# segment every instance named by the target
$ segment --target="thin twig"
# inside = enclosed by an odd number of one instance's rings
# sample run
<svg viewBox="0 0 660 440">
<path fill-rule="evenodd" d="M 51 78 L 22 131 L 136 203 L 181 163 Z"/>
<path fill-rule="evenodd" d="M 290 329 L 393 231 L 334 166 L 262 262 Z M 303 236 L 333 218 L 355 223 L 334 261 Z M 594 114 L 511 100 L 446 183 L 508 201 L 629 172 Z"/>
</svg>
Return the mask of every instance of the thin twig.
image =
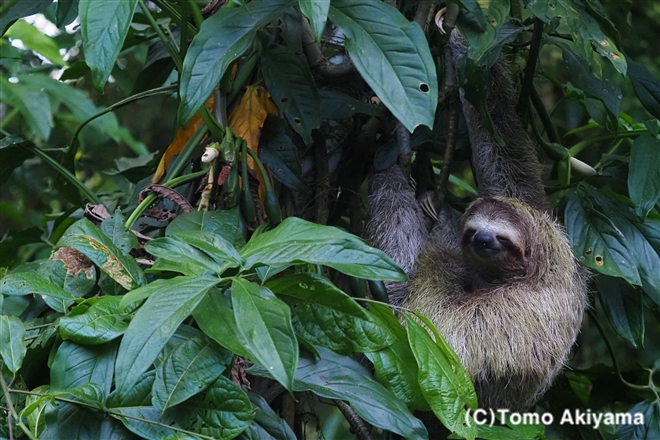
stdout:
<svg viewBox="0 0 660 440">
<path fill-rule="evenodd" d="M 537 113 L 540 118 L 545 130 L 547 136 L 550 142 L 560 144 L 560 138 L 542 101 L 536 89 L 532 86 L 529 91 L 529 94 L 533 105 Z"/>
<path fill-rule="evenodd" d="M 517 112 L 520 116 L 526 112 L 528 104 L 528 97 L 533 86 L 533 81 L 540 50 L 544 24 L 540 19 L 536 18 L 534 22 L 534 27 L 526 65 L 517 107 Z"/>
<path fill-rule="evenodd" d="M 447 139 L 444 155 L 442 168 L 434 192 L 435 199 L 434 201 L 436 212 L 440 212 L 446 196 L 451 166 L 453 159 L 456 145 L 458 126 L 458 101 L 456 88 L 448 93 L 448 109 L 449 113 Z"/>
<path fill-rule="evenodd" d="M 9 440 L 13 440 L 12 423 L 11 417 L 15 417 L 14 418 L 21 429 L 26 435 L 26 436 L 32 440 L 39 440 L 32 433 L 23 423 L 21 419 L 15 409 L 11 398 L 10 391 L 11 391 L 8 387 L 1 372 L 0 373 L 0 385 L 3 391 L 7 406 L 9 414 L 7 420 L 9 432 Z"/>
</svg>

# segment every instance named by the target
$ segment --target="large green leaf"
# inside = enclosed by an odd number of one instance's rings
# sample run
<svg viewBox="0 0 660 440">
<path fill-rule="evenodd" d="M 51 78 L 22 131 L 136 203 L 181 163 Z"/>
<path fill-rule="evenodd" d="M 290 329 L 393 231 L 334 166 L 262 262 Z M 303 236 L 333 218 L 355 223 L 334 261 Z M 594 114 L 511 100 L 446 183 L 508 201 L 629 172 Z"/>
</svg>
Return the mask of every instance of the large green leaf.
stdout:
<svg viewBox="0 0 660 440">
<path fill-rule="evenodd" d="M 660 437 L 660 402 L 656 401 L 645 400 L 637 404 L 628 411 L 630 418 L 634 423 L 627 423 L 623 422 L 617 426 L 615 436 L 619 440 L 652 440 Z"/>
<path fill-rule="evenodd" d="M 628 64 L 628 76 L 633 86 L 635 92 L 638 98 L 648 112 L 652 114 L 656 118 L 660 119 L 660 81 L 652 75 L 644 65 L 626 57 Z"/>
<path fill-rule="evenodd" d="M 294 329 L 306 340 L 316 345 L 321 345 L 338 352 L 348 353 L 355 352 L 367 352 L 379 350 L 391 344 L 392 340 L 389 333 L 380 327 L 364 308 L 322 276 L 311 273 L 303 273 L 284 277 L 266 284 L 273 292 L 284 295 L 285 301 L 289 304 L 294 315 Z"/>
<path fill-rule="evenodd" d="M 575 193 L 569 196 L 564 215 L 564 220 L 574 254 L 581 263 L 604 274 L 617 277 L 623 277 L 633 284 L 641 286 L 641 280 L 637 269 L 634 265 L 634 258 L 632 254 L 632 247 L 627 238 L 611 221 L 607 216 L 593 208 L 593 204 L 579 193 Z"/>
<path fill-rule="evenodd" d="M 378 379 L 382 383 L 410 408 L 417 410 L 431 410 L 421 391 L 418 381 L 418 374 L 419 370 L 415 358 L 408 342 L 406 331 L 400 323 L 390 308 L 381 304 L 371 303 L 369 309 L 371 314 L 377 318 L 381 327 L 388 328 L 395 337 L 394 342 L 389 346 L 379 351 L 364 353 L 374 365 L 375 373 Z"/>
<path fill-rule="evenodd" d="M 255 359 L 255 357 L 248 348 L 249 344 L 247 340 L 238 329 L 232 306 L 231 300 L 217 289 L 211 289 L 193 312 L 193 316 L 200 329 L 208 336 L 217 342 L 222 346 L 243 357 L 251 359 Z"/>
<path fill-rule="evenodd" d="M 232 283 L 231 294 L 237 328 L 247 343 L 247 347 L 254 356 L 257 362 L 268 369 L 276 380 L 289 390 L 292 390 L 294 372 L 298 361 L 298 344 L 291 321 L 291 312 L 287 304 L 280 300 L 268 288 L 235 277 Z"/>
<path fill-rule="evenodd" d="M 596 277 L 597 293 L 604 311 L 612 326 L 619 335 L 631 342 L 634 347 L 640 349 L 644 347 L 644 310 L 641 290 L 636 289 L 624 280 L 620 278 L 609 277 L 605 275 L 600 275 Z"/>
<path fill-rule="evenodd" d="M 320 126 L 320 103 L 317 90 L 306 60 L 302 54 L 298 54 L 286 46 L 270 46 L 264 52 L 261 58 L 261 67 L 268 90 L 277 105 L 283 112 L 293 129 L 302 136 L 304 142 L 308 146 L 312 144 L 311 131 Z"/>
<path fill-rule="evenodd" d="M 128 255 L 131 250 L 138 247 L 137 237 L 125 227 L 125 220 L 119 209 L 110 217 L 104 219 L 100 226 L 101 229 L 124 254 Z"/>
<path fill-rule="evenodd" d="M 116 361 L 116 374 L 115 378 L 117 391 L 120 397 L 127 395 L 143 373 L 149 368 L 182 321 L 188 317 L 206 293 L 210 289 L 220 280 L 216 277 L 207 276 L 196 278 L 179 277 L 171 280 L 168 288 L 156 292 L 151 295 L 138 311 L 132 320 L 121 342 Z"/>
<path fill-rule="evenodd" d="M 146 279 L 142 271 L 133 258 L 124 254 L 112 241 L 108 236 L 87 219 L 83 218 L 72 225 L 65 233 L 56 245 L 56 249 L 63 247 L 72 247 L 94 262 L 104 272 L 127 290 L 131 290 L 142 285 L 146 284 Z"/>
<path fill-rule="evenodd" d="M 92 72 L 92 78 L 94 85 L 98 90 L 102 90 L 109 77 L 130 27 L 135 8 L 138 2 L 137 0 L 80 0 L 78 8 L 85 54 L 85 60 Z"/>
<path fill-rule="evenodd" d="M 157 257 L 166 259 L 169 263 L 168 269 L 173 271 L 176 270 L 187 275 L 201 275 L 205 270 L 214 273 L 220 273 L 221 267 L 219 263 L 200 250 L 182 241 L 172 237 L 162 237 L 147 242 L 145 246 L 146 251 Z"/>
<path fill-rule="evenodd" d="M 251 426 L 258 424 L 264 431 L 274 439 L 283 440 L 296 440 L 296 436 L 286 422 L 273 410 L 262 396 L 252 392 L 248 392 L 248 397 L 253 405 L 258 409 L 255 416 L 254 422 Z M 268 438 L 263 435 L 256 437 L 261 439 Z"/>
<path fill-rule="evenodd" d="M 643 221 L 649 212 L 656 204 L 660 195 L 660 140 L 655 136 L 651 134 L 646 134 L 636 138 L 632 144 L 630 157 L 628 179 L 628 185 L 630 197 L 635 204 L 636 213 Z"/>
<path fill-rule="evenodd" d="M 3 35 L 8 27 L 16 20 L 20 18 L 36 14 L 46 9 L 52 2 L 52 0 L 32 0 L 30 1 L 17 1 L 8 10 L 4 8 L 6 4 L 3 4 L 2 16 L 0 19 L 0 35 Z"/>
<path fill-rule="evenodd" d="M 291 189 L 299 192 L 308 193 L 309 189 L 302 176 L 302 168 L 298 158 L 296 148 L 289 134 L 288 126 L 285 121 L 278 117 L 269 114 L 266 119 L 262 131 L 259 144 L 259 157 L 265 165 L 267 165 L 274 178 Z"/>
<path fill-rule="evenodd" d="M 118 343 L 114 342 L 98 346 L 84 346 L 65 340 L 57 349 L 50 370 L 50 382 L 52 390 L 66 390 L 77 387 L 86 383 L 94 383 L 100 387 L 106 397 L 110 392 Z"/>
<path fill-rule="evenodd" d="M 404 272 L 387 256 L 379 250 L 373 248 L 357 237 L 333 227 L 319 225 L 299 218 L 289 217 L 274 229 L 264 233 L 253 239 L 240 251 L 246 269 L 261 265 L 280 267 L 302 262 L 326 265 L 346 274 L 366 279 L 403 281 L 407 279 Z"/>
<path fill-rule="evenodd" d="M 198 211 L 180 214 L 168 226 L 166 230 L 166 235 L 169 236 L 175 235 L 181 232 L 190 232 L 201 231 L 219 235 L 230 243 L 239 248 L 245 244 L 246 228 L 238 209 L 218 211 Z"/>
<path fill-rule="evenodd" d="M 156 377 L 152 391 L 152 402 L 154 407 L 161 412 L 168 408 L 184 401 L 212 384 L 222 373 L 233 358 L 232 353 L 220 347 L 213 341 L 194 338 L 177 345 L 165 360 L 156 368 Z"/>
<path fill-rule="evenodd" d="M 206 100 L 225 73 L 230 64 L 245 52 L 250 47 L 258 29 L 272 21 L 286 8 L 294 4 L 296 0 L 264 0 L 231 8 L 223 8 L 203 22 L 199 32 L 193 39 L 183 63 L 183 70 L 181 74 L 181 102 L 179 108 L 179 123 L 184 124 L 188 122 Z"/>
<path fill-rule="evenodd" d="M 301 11 L 308 19 L 317 43 L 321 45 L 321 38 L 325 29 L 330 5 L 330 0 L 297 0 Z"/>
<path fill-rule="evenodd" d="M 615 119 L 618 118 L 622 95 L 620 88 L 615 84 L 606 79 L 600 79 L 592 73 L 592 69 L 586 59 L 580 55 L 576 48 L 575 44 L 558 38 L 548 37 L 544 37 L 545 42 L 558 46 L 562 51 L 562 56 L 571 81 L 576 86 L 590 96 L 601 100 L 607 109 Z"/>
<path fill-rule="evenodd" d="M 203 251 L 214 259 L 218 263 L 223 264 L 223 268 L 240 266 L 242 262 L 240 254 L 236 250 L 234 246 L 220 235 L 216 233 L 212 233 L 201 231 L 186 231 L 173 234 L 175 238 L 195 247 Z"/>
<path fill-rule="evenodd" d="M 0 153 L 2 156 L 2 161 L 0 161 L 0 186 L 7 182 L 11 175 L 14 169 L 22 165 L 24 161 L 34 156 L 34 154 L 28 147 L 36 148 L 32 142 L 27 140 L 20 136 L 14 135 L 10 136 L 7 136 L 0 140 Z M 8 266 L 4 261 L 3 266 Z M 9 237 L 4 240 L 7 241 Z"/>
<path fill-rule="evenodd" d="M 580 2 L 573 0 L 557 0 L 550 2 L 546 0 L 529 0 L 526 7 L 537 17 L 546 23 L 554 22 L 559 25 L 558 32 L 572 35 L 579 47 L 579 51 L 586 60 L 591 59 L 594 49 L 602 56 L 608 59 L 622 75 L 626 75 L 627 67 L 625 57 L 617 48 L 613 40 L 605 35 L 600 26 L 600 22 L 604 22 L 593 17 Z"/>
<path fill-rule="evenodd" d="M 38 53 L 55 65 L 60 66 L 66 66 L 67 64 L 59 52 L 59 48 L 56 42 L 51 38 L 32 25 L 22 20 L 16 22 L 7 30 L 6 35 L 11 38 L 21 40 L 27 48 Z"/>
<path fill-rule="evenodd" d="M 182 425 L 197 432 L 208 435 L 221 440 L 234 438 L 244 431 L 252 421 L 256 412 L 244 391 L 224 376 L 220 376 L 213 384 L 201 393 L 188 400 L 177 412 L 176 417 Z"/>
<path fill-rule="evenodd" d="M 468 438 L 475 438 L 477 433 L 476 426 L 468 424 L 469 418 L 466 412 L 466 408 L 477 409 L 477 397 L 467 372 L 463 368 L 455 355 L 436 331 L 436 342 L 430 337 L 426 330 L 407 314 L 403 314 L 406 320 L 409 343 L 418 365 L 419 371 L 418 379 L 422 393 L 436 415 L 448 429 Z"/>
<path fill-rule="evenodd" d="M 12 316 L 0 315 L 0 356 L 6 367 L 13 373 L 17 373 L 21 366 L 27 351 L 25 339 L 25 328 L 23 323 L 19 318 Z"/>
<path fill-rule="evenodd" d="M 179 437 L 180 432 L 169 428 L 168 426 L 176 427 L 171 417 L 165 417 L 161 415 L 159 411 L 150 406 L 135 406 L 131 407 L 125 407 L 115 408 L 111 415 L 122 422 L 126 428 L 143 439 L 152 440 L 190 438 L 192 437 Z"/>
<path fill-rule="evenodd" d="M 75 307 L 69 315 L 61 317 L 59 328 L 61 337 L 65 340 L 71 340 L 78 343 L 90 345 L 95 345 L 102 344 L 117 338 L 123 334 L 128 327 L 128 316 L 119 306 L 122 297 L 110 296 L 104 296 L 83 312 L 78 314 Z"/>
<path fill-rule="evenodd" d="M 349 118 L 358 113 L 373 116 L 384 116 L 385 109 L 381 106 L 378 106 L 360 101 L 346 94 L 330 89 L 319 89 L 318 92 L 321 108 L 321 119 L 337 120 Z"/>
<path fill-rule="evenodd" d="M 342 28 L 346 35 L 345 47 L 355 67 L 368 84 L 397 119 L 411 132 L 419 125 L 433 126 L 438 94 L 437 76 L 434 62 L 425 36 L 419 25 L 410 22 L 395 8 L 379 0 L 332 0 L 328 16 L 334 23 Z"/>
<path fill-rule="evenodd" d="M 51 109 L 51 103 L 48 95 L 30 85 L 20 82 L 14 83 L 7 81 L 4 77 L 0 77 L 0 88 L 2 88 L 3 101 L 7 103 L 11 106 L 18 109 L 31 131 L 41 140 L 46 140 L 49 138 L 53 124 L 53 119 Z"/>
<path fill-rule="evenodd" d="M 409 440 L 429 438 L 426 428 L 408 409 L 403 402 L 398 399 L 388 390 L 376 381 L 365 367 L 351 357 L 338 355 L 330 350 L 322 347 L 316 347 L 321 358 L 315 358 L 312 354 L 303 353 L 296 371 L 294 386 L 294 391 L 310 391 L 322 397 L 347 401 L 364 420 L 377 427 L 396 433 Z M 252 367 L 249 372 L 257 375 L 269 377 L 269 372 L 262 368 Z"/>
<path fill-rule="evenodd" d="M 32 294 L 46 296 L 60 301 L 65 304 L 71 303 L 75 298 L 71 294 L 37 274 L 24 272 L 10 273 L 0 280 L 0 294 L 11 296 L 22 296 Z M 63 309 L 57 311 L 63 312 Z"/>
</svg>

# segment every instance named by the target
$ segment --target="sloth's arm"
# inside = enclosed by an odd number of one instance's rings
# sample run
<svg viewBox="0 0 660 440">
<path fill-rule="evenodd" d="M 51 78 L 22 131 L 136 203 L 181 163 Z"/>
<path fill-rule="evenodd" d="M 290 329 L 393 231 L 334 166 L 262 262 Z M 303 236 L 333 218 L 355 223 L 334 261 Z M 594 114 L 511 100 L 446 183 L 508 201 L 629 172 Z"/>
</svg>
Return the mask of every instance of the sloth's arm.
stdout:
<svg viewBox="0 0 660 440">
<path fill-rule="evenodd" d="M 515 111 L 517 99 L 517 95 L 505 62 L 500 60 L 490 70 L 490 86 L 486 103 L 487 110 L 495 128 L 504 141 L 504 145 L 499 145 L 496 139 L 485 127 L 479 111 L 465 99 L 463 90 L 461 90 L 461 99 L 472 146 L 472 166 L 479 191 L 481 196 L 501 196 L 521 199 L 537 209 L 547 209 L 547 204 L 541 177 L 541 167 L 534 147 Z M 465 55 L 467 48 L 467 42 L 458 32 L 454 30 L 450 42 L 454 60 L 457 61 Z"/>
<path fill-rule="evenodd" d="M 410 276 L 415 268 L 415 262 L 427 238 L 428 233 L 424 222 L 424 218 L 412 189 L 399 166 L 395 165 L 389 169 L 373 176 L 370 183 L 370 193 L 368 211 L 369 218 L 365 230 L 365 236 L 371 241 L 372 245 L 380 249 L 389 256 Z M 407 283 L 387 283 L 391 304 L 398 305 L 406 295 Z"/>
</svg>

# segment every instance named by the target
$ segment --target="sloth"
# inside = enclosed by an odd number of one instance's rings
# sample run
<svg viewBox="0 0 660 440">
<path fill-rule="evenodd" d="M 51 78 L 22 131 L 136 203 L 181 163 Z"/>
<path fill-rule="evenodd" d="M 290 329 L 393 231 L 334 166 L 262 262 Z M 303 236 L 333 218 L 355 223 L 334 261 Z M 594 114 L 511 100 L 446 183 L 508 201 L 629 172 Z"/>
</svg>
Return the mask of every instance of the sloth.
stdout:
<svg viewBox="0 0 660 440">
<path fill-rule="evenodd" d="M 566 362 L 580 328 L 587 299 L 586 277 L 575 261 L 563 229 L 550 214 L 541 178 L 541 167 L 532 143 L 515 112 L 516 96 L 511 77 L 504 61 L 500 60 L 490 70 L 491 87 L 486 102 L 494 126 L 504 141 L 501 146 L 484 126 L 479 111 L 464 98 L 464 90 L 459 91 L 472 149 L 472 166 L 480 197 L 470 204 L 460 219 L 448 205 L 441 206 L 434 225 L 428 231 L 424 214 L 409 182 L 397 165 L 371 178 L 366 237 L 399 264 L 409 276 L 408 283 L 389 283 L 387 287 L 391 304 L 420 312 L 429 318 L 456 353 L 475 384 L 480 407 L 486 408 L 518 410 L 529 409 L 547 390 Z M 455 62 L 465 55 L 468 42 L 455 30 L 450 40 L 450 48 Z"/>
</svg>

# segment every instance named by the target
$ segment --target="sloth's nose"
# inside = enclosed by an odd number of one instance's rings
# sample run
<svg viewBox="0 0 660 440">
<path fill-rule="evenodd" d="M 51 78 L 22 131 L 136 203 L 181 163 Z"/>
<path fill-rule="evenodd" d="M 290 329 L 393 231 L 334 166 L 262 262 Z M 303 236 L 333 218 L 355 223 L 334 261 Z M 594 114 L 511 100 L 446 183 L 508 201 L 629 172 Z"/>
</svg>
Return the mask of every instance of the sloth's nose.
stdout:
<svg viewBox="0 0 660 440">
<path fill-rule="evenodd" d="M 483 251 L 487 253 L 491 253 L 500 250 L 501 246 L 494 232 L 486 230 L 479 230 L 473 235 L 472 239 L 472 243 L 476 250 Z"/>
</svg>

